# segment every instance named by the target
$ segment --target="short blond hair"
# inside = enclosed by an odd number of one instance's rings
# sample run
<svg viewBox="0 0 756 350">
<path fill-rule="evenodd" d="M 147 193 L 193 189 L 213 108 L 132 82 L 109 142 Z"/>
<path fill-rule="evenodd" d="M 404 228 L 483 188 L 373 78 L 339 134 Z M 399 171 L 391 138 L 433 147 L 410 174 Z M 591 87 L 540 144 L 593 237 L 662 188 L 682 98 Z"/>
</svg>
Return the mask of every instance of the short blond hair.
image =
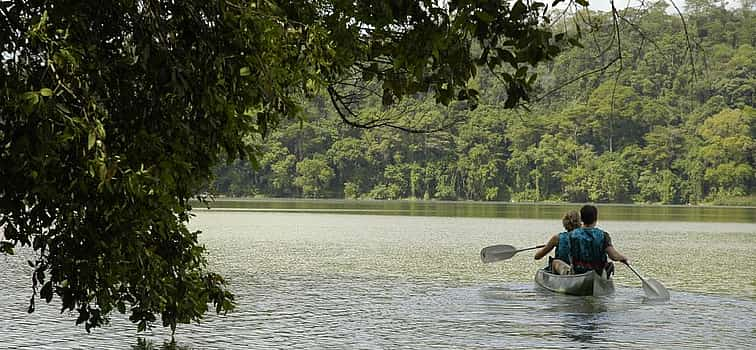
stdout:
<svg viewBox="0 0 756 350">
<path fill-rule="evenodd" d="M 563 226 L 567 231 L 571 231 L 581 226 L 581 222 L 580 215 L 577 211 L 572 210 L 565 213 L 562 219 Z"/>
</svg>

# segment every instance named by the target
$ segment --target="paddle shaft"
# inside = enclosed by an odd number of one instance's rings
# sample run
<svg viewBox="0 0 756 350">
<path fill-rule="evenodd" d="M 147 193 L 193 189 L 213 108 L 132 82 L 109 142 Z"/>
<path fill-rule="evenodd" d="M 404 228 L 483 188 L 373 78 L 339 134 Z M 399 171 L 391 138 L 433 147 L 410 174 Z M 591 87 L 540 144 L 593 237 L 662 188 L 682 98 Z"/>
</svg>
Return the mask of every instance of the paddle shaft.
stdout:
<svg viewBox="0 0 756 350">
<path fill-rule="evenodd" d="M 642 276 L 628 263 L 627 262 L 623 262 L 641 281 L 645 284 L 646 282 Z"/>
<path fill-rule="evenodd" d="M 537 249 L 545 247 L 545 245 L 538 245 L 538 246 L 527 248 L 516 250 L 515 253 L 517 253 L 530 250 Z"/>
</svg>

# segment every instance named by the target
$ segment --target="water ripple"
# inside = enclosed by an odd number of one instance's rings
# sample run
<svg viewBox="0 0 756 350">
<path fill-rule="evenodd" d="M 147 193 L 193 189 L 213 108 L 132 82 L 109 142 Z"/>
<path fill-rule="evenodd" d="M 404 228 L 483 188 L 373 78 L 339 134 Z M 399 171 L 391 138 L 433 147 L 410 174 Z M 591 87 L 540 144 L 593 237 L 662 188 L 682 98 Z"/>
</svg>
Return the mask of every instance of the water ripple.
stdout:
<svg viewBox="0 0 756 350">
<path fill-rule="evenodd" d="M 559 295 L 537 288 L 531 278 L 539 264 L 526 255 L 501 264 L 483 265 L 477 259 L 479 248 L 490 243 L 506 243 L 524 246 L 542 240 L 559 222 L 457 218 L 341 216 L 318 214 L 207 213 L 200 214 L 194 224 L 205 232 L 202 237 L 210 252 L 212 267 L 227 276 L 239 302 L 237 310 L 224 316 L 211 315 L 200 324 L 179 327 L 176 336 L 178 349 L 530 349 L 582 348 L 675 349 L 747 349 L 756 343 L 756 304 L 752 271 L 756 271 L 756 263 L 751 256 L 756 247 L 756 225 L 684 224 L 609 223 L 615 243 L 633 257 L 641 271 L 662 281 L 671 289 L 671 301 L 662 303 L 645 301 L 638 279 L 620 266 L 617 272 L 617 292 L 612 296 L 596 298 Z M 74 325 L 75 314 L 60 314 L 55 305 L 40 305 L 34 314 L 26 314 L 30 272 L 22 250 L 18 256 L 0 256 L 0 313 L 0 344 L 7 349 L 125 349 L 175 348 L 166 329 L 156 328 L 138 335 L 125 316 L 114 315 L 110 326 L 89 333 Z M 711 261 L 711 257 L 726 257 L 714 264 L 699 266 L 686 261 Z"/>
</svg>

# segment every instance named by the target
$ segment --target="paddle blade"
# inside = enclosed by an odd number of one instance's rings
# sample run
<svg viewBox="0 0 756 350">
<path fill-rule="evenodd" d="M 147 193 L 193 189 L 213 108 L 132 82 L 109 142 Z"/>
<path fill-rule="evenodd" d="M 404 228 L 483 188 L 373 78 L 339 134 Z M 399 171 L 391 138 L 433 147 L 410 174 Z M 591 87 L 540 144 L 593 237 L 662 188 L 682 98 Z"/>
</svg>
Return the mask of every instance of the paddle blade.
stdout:
<svg viewBox="0 0 756 350">
<path fill-rule="evenodd" d="M 485 263 L 489 263 L 508 259 L 512 257 L 517 253 L 517 249 L 513 246 L 509 245 L 494 245 L 482 249 L 480 254 L 481 256 L 481 261 Z"/>
<path fill-rule="evenodd" d="M 648 278 L 644 280 L 642 286 L 645 294 L 647 298 L 654 300 L 670 300 L 670 295 L 668 291 L 662 283 L 652 278 Z"/>
</svg>

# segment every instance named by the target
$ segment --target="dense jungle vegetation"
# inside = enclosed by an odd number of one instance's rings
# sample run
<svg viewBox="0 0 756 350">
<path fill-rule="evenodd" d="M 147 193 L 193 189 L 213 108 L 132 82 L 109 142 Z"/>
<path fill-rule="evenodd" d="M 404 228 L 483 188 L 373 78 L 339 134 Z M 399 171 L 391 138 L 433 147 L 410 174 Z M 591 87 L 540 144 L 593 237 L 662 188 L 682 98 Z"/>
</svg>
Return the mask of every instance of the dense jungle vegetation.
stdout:
<svg viewBox="0 0 756 350">
<path fill-rule="evenodd" d="M 343 179 L 359 180 L 346 170 L 354 165 L 345 158 L 338 173 L 322 159 L 335 140 L 366 138 L 358 130 L 346 131 L 330 121 L 323 101 L 309 99 L 327 92 L 347 125 L 416 127 L 396 118 L 364 119 L 350 112 L 358 108 L 371 118 L 372 101 L 354 98 L 379 85 L 381 106 L 414 107 L 411 97 L 427 96 L 442 105 L 470 109 L 479 103 L 479 93 L 470 83 L 481 64 L 506 82 L 504 107 L 512 107 L 531 98 L 535 69 L 577 43 L 578 32 L 547 26 L 552 20 L 546 4 L 539 1 L 422 0 L 418 1 L 374 0 L 345 1 L 279 0 L 102 0 L 13 0 L 0 2 L 0 179 L 0 251 L 4 256 L 32 249 L 28 311 L 33 313 L 38 302 L 57 303 L 62 311 L 79 312 L 75 322 L 88 330 L 107 324 L 112 312 L 126 314 L 140 332 L 159 322 L 175 331 L 177 325 L 201 320 L 210 309 L 222 314 L 234 308 L 234 296 L 221 275 L 210 270 L 198 232 L 187 228 L 194 197 L 206 189 L 219 162 L 250 158 L 281 174 L 318 174 L 269 180 L 272 195 L 341 195 Z M 398 148 L 387 150 L 383 163 L 367 160 L 382 174 L 388 163 L 404 165 Z M 252 182 L 237 182 L 243 193 L 266 191 L 260 171 Z M 364 178 L 354 192 L 372 191 L 376 186 Z M 310 120 L 300 129 L 280 122 L 299 118 Z M 297 142 L 299 148 L 276 149 L 276 142 Z M 434 123 L 441 119 L 403 116 L 410 121 Z M 379 139 L 394 137 L 401 144 L 403 135 L 375 134 Z"/>
<path fill-rule="evenodd" d="M 217 195 L 278 197 L 516 201 L 628 202 L 678 204 L 731 204 L 754 205 L 756 130 L 753 96 L 756 88 L 756 22 L 753 3 L 745 2 L 734 8 L 707 1 L 689 1 L 682 17 L 662 3 L 643 9 L 620 10 L 615 17 L 610 13 L 582 12 L 565 17 L 557 26 L 577 20 L 593 30 L 583 32 L 583 48 L 573 47 L 538 70 L 536 97 L 524 108 L 504 109 L 507 83 L 481 68 L 472 85 L 480 91 L 480 104 L 472 111 L 452 104 L 447 108 L 419 93 L 389 109 L 383 108 L 379 97 L 362 100 L 355 114 L 367 120 L 405 120 L 412 129 L 429 129 L 449 124 L 444 130 L 428 133 L 412 133 L 388 127 L 356 128 L 344 124 L 325 93 L 308 101 L 300 119 L 287 120 L 265 138 L 248 139 L 263 155 L 250 161 L 236 160 L 217 167 L 209 192 Z"/>
</svg>

